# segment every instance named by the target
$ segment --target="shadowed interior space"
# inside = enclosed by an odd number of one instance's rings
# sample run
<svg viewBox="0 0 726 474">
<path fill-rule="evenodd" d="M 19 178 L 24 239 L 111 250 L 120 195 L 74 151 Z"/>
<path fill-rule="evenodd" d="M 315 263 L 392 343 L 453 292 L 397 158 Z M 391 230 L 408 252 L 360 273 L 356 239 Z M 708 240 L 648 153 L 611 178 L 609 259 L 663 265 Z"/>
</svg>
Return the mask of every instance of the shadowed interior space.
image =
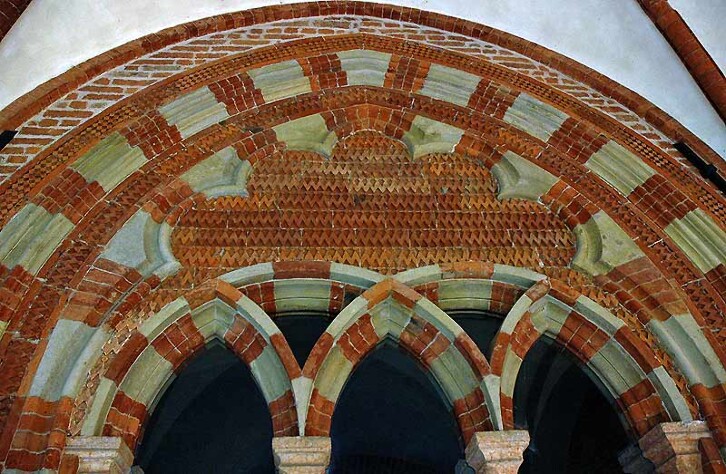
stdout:
<svg viewBox="0 0 726 474">
<path fill-rule="evenodd" d="M 209 472 L 210 466 L 214 466 L 214 473 L 233 473 L 270 474 L 275 472 L 271 444 L 273 432 L 271 418 L 265 401 L 254 380 L 248 367 L 232 353 L 219 343 L 212 343 L 209 348 L 189 363 L 163 394 L 147 425 L 147 430 L 137 450 L 136 463 L 141 466 L 146 474 L 163 473 L 192 473 Z"/>
<path fill-rule="evenodd" d="M 464 456 L 459 432 L 452 411 L 435 382 L 429 379 L 418 363 L 409 354 L 387 339 L 361 362 L 342 391 L 333 416 L 331 429 L 332 449 L 331 474 L 416 473 L 452 473 L 458 460 Z"/>
<path fill-rule="evenodd" d="M 618 453 L 626 447 L 630 441 L 625 431 L 609 394 L 587 374 L 586 368 L 565 349 L 549 339 L 539 338 L 525 358 L 518 376 L 514 394 L 514 416 L 517 429 L 528 429 L 531 441 L 524 455 L 524 462 L 519 472 L 523 474 L 592 473 L 613 473 L 622 472 L 622 468 L 618 462 Z"/>
</svg>

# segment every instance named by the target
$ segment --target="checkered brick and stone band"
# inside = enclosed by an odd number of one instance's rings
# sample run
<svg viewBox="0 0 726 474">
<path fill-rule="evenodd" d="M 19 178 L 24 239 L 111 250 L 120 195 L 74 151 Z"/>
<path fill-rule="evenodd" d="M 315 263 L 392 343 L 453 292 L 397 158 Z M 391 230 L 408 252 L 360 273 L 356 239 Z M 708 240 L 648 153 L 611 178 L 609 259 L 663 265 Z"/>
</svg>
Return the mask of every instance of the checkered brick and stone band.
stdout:
<svg viewBox="0 0 726 474">
<path fill-rule="evenodd" d="M 690 409 L 660 394 L 669 417 L 688 412 L 707 420 L 721 449 L 726 445 L 724 346 L 726 277 L 723 196 L 685 166 L 670 142 L 683 139 L 704 156 L 715 158 L 707 147 L 644 100 L 579 65 L 521 40 L 482 26 L 416 10 L 342 2 L 273 7 L 201 21 L 134 42 L 72 71 L 1 112 L 3 126 L 21 131 L 3 152 L 0 216 L 0 320 L 2 362 L 0 455 L 5 467 L 29 470 L 57 467 L 68 426 L 79 424 L 70 414 L 85 412 L 76 396 L 99 388 L 104 372 L 98 370 L 84 386 L 78 362 L 113 353 L 134 337 L 140 319 L 189 292 L 181 283 L 187 274 L 171 244 L 171 235 L 195 209 L 217 199 L 234 206 L 245 199 L 256 164 L 273 155 L 295 151 L 329 157 L 361 131 L 372 131 L 404 145 L 413 161 L 436 153 L 467 157 L 494 176 L 501 201 L 530 200 L 556 216 L 573 232 L 578 252 L 557 272 L 590 281 L 589 297 L 596 293 L 624 326 L 608 325 L 599 332 L 583 322 L 576 304 L 558 305 L 548 298 L 569 285 L 553 284 L 547 295 L 528 304 L 521 286 L 499 281 L 464 284 L 482 291 L 471 300 L 503 310 L 516 301 L 523 314 L 508 320 L 509 340 L 501 339 L 500 363 L 515 370 L 536 334 L 572 341 L 596 374 L 608 371 L 602 357 L 622 353 L 618 347 L 645 345 L 658 364 L 635 352 L 632 374 L 646 374 L 650 385 L 634 376 L 605 385 L 620 403 L 642 413 L 624 415 L 642 427 L 662 417 L 650 394 L 673 391 L 661 374 L 666 371 Z M 499 423 L 508 427 L 507 404 L 474 406 L 476 397 L 458 404 L 476 426 Z M 296 307 L 298 296 L 275 297 L 286 290 L 268 282 L 239 291 L 257 292 L 262 309 Z M 328 285 L 341 299 L 327 302 L 331 311 L 342 312 L 346 303 L 371 285 L 358 281 Z M 423 295 L 444 296 L 440 304 L 455 304 L 456 283 L 423 280 L 412 287 Z M 416 325 L 437 325 L 417 314 L 403 345 L 418 358 Z M 462 243 L 439 233 L 429 246 L 441 249 L 442 261 L 454 261 L 449 249 Z M 373 253 L 340 252 L 341 261 L 369 266 Z M 490 381 L 499 376 L 501 399 L 511 395 L 511 384 L 493 362 Z M 339 245 L 340 234 L 326 230 L 315 237 L 320 247 Z M 541 310 L 573 310 L 566 319 L 541 319 Z M 456 335 L 443 332 L 433 340 L 456 347 Z M 280 254 L 253 253 L 256 262 L 280 258 Z M 298 409 L 297 426 L 303 426 L 311 415 Z M 516 255 L 493 263 L 522 265 Z M 472 394 L 450 391 L 451 403 Z M 26 429 L 39 415 L 43 429 Z M 393 336 L 371 323 L 379 337 Z M 405 182 L 381 188 L 408 189 Z M 324 294 L 325 284 L 309 283 Z"/>
<path fill-rule="evenodd" d="M 213 337 L 223 340 L 249 366 L 269 405 L 276 436 L 297 434 L 298 418 L 305 434 L 328 436 L 336 398 L 358 362 L 385 338 L 393 340 L 415 357 L 441 386 L 460 425 L 462 437 L 467 440 L 477 431 L 511 428 L 511 392 L 503 386 L 516 380 L 516 367 L 503 378 L 501 367 L 493 369 L 471 339 L 441 308 L 400 281 L 423 271 L 436 278 L 442 267 L 436 266 L 407 272 L 392 279 L 358 268 L 317 262 L 286 264 L 264 264 L 228 274 L 174 301 L 143 321 L 111 359 L 79 426 L 83 435 L 105 434 L 121 436 L 133 449 L 149 408 L 182 364 Z M 617 335 L 609 341 L 605 336 L 584 347 L 565 331 L 571 318 L 595 332 L 605 333 L 607 323 L 622 326 L 622 322 L 582 295 L 576 300 L 586 317 L 572 309 L 569 314 L 562 311 L 566 304 L 550 294 L 552 305 L 537 313 L 554 321 L 565 320 L 559 333 L 541 332 L 557 341 L 586 363 L 597 355 L 599 362 L 629 369 L 626 373 L 605 372 L 596 364 L 588 364 L 609 389 L 622 391 L 614 395 L 629 427 L 641 435 L 659 421 L 693 418 L 674 383 L 642 343 L 620 342 Z M 284 301 L 296 297 L 295 310 L 302 310 L 304 300 L 310 300 L 308 308 L 326 309 L 340 300 L 339 285 L 359 288 L 371 287 L 345 306 L 319 340 L 301 371 L 275 324 L 257 304 L 243 294 L 247 292 L 275 295 L 261 299 L 285 307 Z M 493 352 L 513 351 L 526 356 L 526 349 L 512 349 L 508 320 L 521 318 L 521 302 L 544 298 L 551 286 L 550 280 L 534 273 L 498 266 L 492 272 L 463 274 L 437 282 L 449 287 L 443 294 L 457 294 L 460 300 L 474 289 L 508 284 L 521 289 L 521 296 L 508 313 Z M 295 286 L 315 292 L 289 292 Z M 602 338 L 613 347 L 603 351 Z M 633 394 L 627 393 L 627 383 L 633 384 Z M 632 397 L 646 392 L 643 400 Z M 578 327 L 580 337 L 587 330 Z M 481 300 L 484 293 L 473 291 Z"/>
</svg>

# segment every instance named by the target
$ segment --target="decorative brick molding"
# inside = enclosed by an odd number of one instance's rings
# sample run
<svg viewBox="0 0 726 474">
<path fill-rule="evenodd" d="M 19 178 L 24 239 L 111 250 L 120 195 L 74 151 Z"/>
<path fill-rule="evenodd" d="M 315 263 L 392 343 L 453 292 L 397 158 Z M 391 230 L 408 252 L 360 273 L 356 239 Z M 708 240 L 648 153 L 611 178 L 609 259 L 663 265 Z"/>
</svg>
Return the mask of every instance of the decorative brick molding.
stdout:
<svg viewBox="0 0 726 474">
<path fill-rule="evenodd" d="M 321 474 L 325 473 L 330 461 L 331 453 L 331 440 L 327 437 L 277 437 L 273 438 L 273 452 L 275 460 L 275 465 L 279 474 Z"/>
<path fill-rule="evenodd" d="M 120 437 L 78 437 L 68 439 L 64 453 L 64 457 L 77 458 L 77 471 L 68 470 L 68 472 L 103 474 L 128 474 L 133 464 L 133 454 Z M 75 464 L 70 460 L 65 460 L 64 463 Z"/>
<path fill-rule="evenodd" d="M 472 467 L 477 474 L 516 474 L 523 461 L 523 454 L 530 442 L 529 432 L 522 430 L 509 430 L 505 431 L 481 432 L 476 433 L 467 446 L 465 454 L 467 464 Z"/>
</svg>

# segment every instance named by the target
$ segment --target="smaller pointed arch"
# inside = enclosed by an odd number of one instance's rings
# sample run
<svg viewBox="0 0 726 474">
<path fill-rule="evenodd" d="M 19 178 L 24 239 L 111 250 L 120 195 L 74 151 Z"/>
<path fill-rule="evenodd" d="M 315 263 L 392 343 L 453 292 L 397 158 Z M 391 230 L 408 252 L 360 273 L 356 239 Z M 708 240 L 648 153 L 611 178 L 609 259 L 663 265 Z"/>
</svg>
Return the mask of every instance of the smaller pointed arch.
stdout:
<svg viewBox="0 0 726 474">
<path fill-rule="evenodd" d="M 249 367 L 270 411 L 275 436 L 293 436 L 298 434 L 298 424 L 292 380 L 300 376 L 301 371 L 284 336 L 266 313 L 245 295 L 228 283 L 220 280 L 211 281 L 168 304 L 141 324 L 129 337 L 105 373 L 82 428 L 82 434 L 122 436 L 131 448 L 137 443 L 143 423 L 161 394 L 183 365 L 209 342 L 214 339 L 220 340 Z"/>
<path fill-rule="evenodd" d="M 315 345 L 303 369 L 303 378 L 309 386 L 307 392 L 310 396 L 306 412 L 304 434 L 311 436 L 328 436 L 334 408 L 343 387 L 358 363 L 385 339 L 392 339 L 405 349 L 426 368 L 439 385 L 447 400 L 452 406 L 465 441 L 469 440 L 474 432 L 494 429 L 489 414 L 495 405 L 489 393 L 487 380 L 491 372 L 488 362 L 470 338 L 449 316 L 421 295 L 405 285 L 393 279 L 386 279 L 375 285 L 347 306 L 331 324 Z"/>
<path fill-rule="evenodd" d="M 526 291 L 510 310 L 495 339 L 492 355 L 492 372 L 500 377 L 501 416 L 505 428 L 514 427 L 513 400 L 514 389 L 523 360 L 536 341 L 542 337 L 553 339 L 579 359 L 605 387 L 617 404 L 621 407 L 630 427 L 635 433 L 642 435 L 659 422 L 671 420 L 691 421 L 692 415 L 683 397 L 662 365 L 645 345 L 634 337 L 622 321 L 585 296 L 574 294 L 558 280 L 542 279 Z M 567 295 L 565 302 L 557 297 Z"/>
</svg>

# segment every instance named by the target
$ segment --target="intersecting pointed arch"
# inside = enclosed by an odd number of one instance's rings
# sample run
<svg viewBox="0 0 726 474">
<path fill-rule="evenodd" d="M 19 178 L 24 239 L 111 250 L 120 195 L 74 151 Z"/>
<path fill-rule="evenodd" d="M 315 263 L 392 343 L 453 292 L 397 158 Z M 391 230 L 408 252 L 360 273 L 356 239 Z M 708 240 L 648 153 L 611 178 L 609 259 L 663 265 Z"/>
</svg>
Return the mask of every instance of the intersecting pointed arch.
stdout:
<svg viewBox="0 0 726 474">
<path fill-rule="evenodd" d="M 642 435 L 658 423 L 665 421 L 688 421 L 693 419 L 687 403 L 670 376 L 651 351 L 629 331 L 625 323 L 582 294 L 569 301 L 556 297 L 572 293 L 561 282 L 542 279 L 527 290 L 509 311 L 495 339 L 491 361 L 493 373 L 500 376 L 500 396 L 502 421 L 505 428 L 514 428 L 513 397 L 517 379 L 523 360 L 539 338 L 546 337 L 557 342 L 580 360 L 606 389 L 625 417 L 630 428 L 636 435 Z"/>
<path fill-rule="evenodd" d="M 289 436 L 298 434 L 296 407 L 291 380 L 299 376 L 300 369 L 283 335 L 263 310 L 229 283 L 219 280 L 212 280 L 201 287 L 171 302 L 149 318 L 130 336 L 105 373 L 83 426 L 83 434 L 94 435 L 100 434 L 122 436 L 130 447 L 134 447 L 139 437 L 141 426 L 166 386 L 186 361 L 213 339 L 218 339 L 248 365 L 270 411 L 275 436 Z"/>
<path fill-rule="evenodd" d="M 489 415 L 494 403 L 489 395 L 485 380 L 490 374 L 489 364 L 474 343 L 452 319 L 432 303 L 408 287 L 392 279 L 386 279 L 371 288 L 347 306 L 331 324 L 315 345 L 303 370 L 303 377 L 309 384 L 310 398 L 306 416 L 305 434 L 328 436 L 335 405 L 344 385 L 359 362 L 385 338 L 391 338 L 410 353 L 429 371 L 451 404 L 465 441 L 469 440 L 475 431 L 489 430 L 493 428 Z"/>
</svg>

